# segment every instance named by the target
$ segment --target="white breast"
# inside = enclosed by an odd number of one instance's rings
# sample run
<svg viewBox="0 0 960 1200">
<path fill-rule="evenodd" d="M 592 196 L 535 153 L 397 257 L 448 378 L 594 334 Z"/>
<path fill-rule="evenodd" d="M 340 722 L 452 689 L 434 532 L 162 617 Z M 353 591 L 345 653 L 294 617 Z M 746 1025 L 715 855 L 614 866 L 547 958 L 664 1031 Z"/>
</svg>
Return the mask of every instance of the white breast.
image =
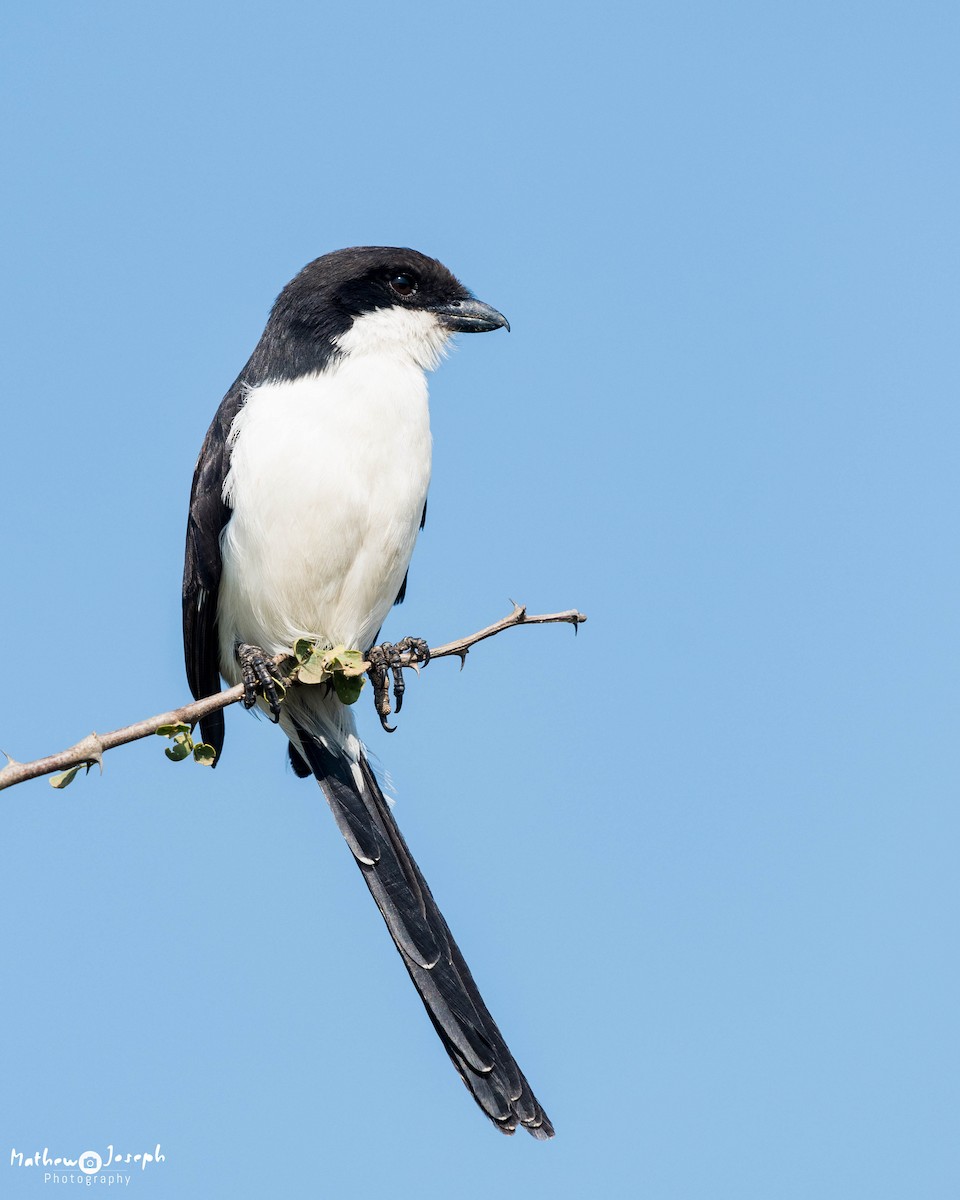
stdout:
<svg viewBox="0 0 960 1200">
<path fill-rule="evenodd" d="M 231 465 L 223 493 L 233 512 L 222 538 L 223 571 L 219 599 L 221 665 L 227 678 L 237 680 L 234 651 L 237 640 L 257 644 L 272 655 L 290 648 L 299 637 L 364 649 L 370 645 L 399 591 L 411 557 L 432 471 L 428 395 L 422 363 L 408 353 L 392 353 L 380 341 L 356 344 L 334 368 L 290 382 L 269 383 L 251 390 L 233 425 Z"/>
</svg>

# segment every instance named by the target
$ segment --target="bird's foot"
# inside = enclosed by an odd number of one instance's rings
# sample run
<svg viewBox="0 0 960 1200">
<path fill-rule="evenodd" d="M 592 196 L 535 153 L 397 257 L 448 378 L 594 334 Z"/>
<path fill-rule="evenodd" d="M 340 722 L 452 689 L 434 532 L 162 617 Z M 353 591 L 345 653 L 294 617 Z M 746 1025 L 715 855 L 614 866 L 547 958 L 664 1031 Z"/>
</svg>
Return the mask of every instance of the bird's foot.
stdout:
<svg viewBox="0 0 960 1200">
<path fill-rule="evenodd" d="M 240 666 L 244 691 L 243 703 L 245 708 L 250 709 L 255 705 L 259 693 L 266 701 L 273 721 L 278 723 L 280 715 L 280 704 L 283 697 L 283 676 L 276 664 L 268 657 L 263 649 L 255 645 L 244 643 L 238 643 L 236 649 L 237 660 Z"/>
<path fill-rule="evenodd" d="M 402 674 L 403 667 L 417 668 L 427 665 L 430 659 L 430 649 L 422 638 L 407 637 L 395 644 L 386 642 L 374 647 L 367 652 L 366 657 L 371 665 L 368 672 L 373 688 L 375 707 L 382 726 L 386 732 L 394 732 L 396 727 L 387 724 L 387 718 L 391 712 L 390 689 L 389 680 L 392 675 L 395 712 L 400 713 L 405 687 Z"/>
</svg>

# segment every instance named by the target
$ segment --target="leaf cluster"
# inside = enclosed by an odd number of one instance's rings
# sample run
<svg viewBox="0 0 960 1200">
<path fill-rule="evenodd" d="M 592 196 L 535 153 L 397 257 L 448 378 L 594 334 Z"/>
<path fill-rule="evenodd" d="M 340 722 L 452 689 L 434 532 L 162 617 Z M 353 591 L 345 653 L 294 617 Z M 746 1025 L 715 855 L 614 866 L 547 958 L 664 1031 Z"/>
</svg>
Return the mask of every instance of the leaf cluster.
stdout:
<svg viewBox="0 0 960 1200">
<path fill-rule="evenodd" d="M 354 704 L 360 696 L 370 664 L 359 650 L 347 648 L 341 644 L 331 648 L 321 648 L 306 639 L 299 639 L 294 646 L 294 654 L 299 665 L 298 682 L 308 684 L 331 683 L 340 701 L 346 705 Z"/>
<path fill-rule="evenodd" d="M 192 730 L 189 724 L 182 722 L 177 723 L 161 725 L 155 731 L 157 735 L 171 739 L 173 744 L 164 750 L 166 755 L 171 761 L 181 761 L 192 756 L 195 762 L 212 767 L 217 753 L 213 747 L 205 743 L 195 743 L 192 738 Z"/>
</svg>

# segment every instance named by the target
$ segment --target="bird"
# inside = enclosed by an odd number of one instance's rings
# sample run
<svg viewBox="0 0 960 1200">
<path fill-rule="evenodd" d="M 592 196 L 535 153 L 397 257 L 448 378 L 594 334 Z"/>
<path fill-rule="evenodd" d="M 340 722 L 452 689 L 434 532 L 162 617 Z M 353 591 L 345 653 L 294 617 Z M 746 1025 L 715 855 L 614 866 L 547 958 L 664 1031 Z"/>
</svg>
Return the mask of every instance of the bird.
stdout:
<svg viewBox="0 0 960 1200">
<path fill-rule="evenodd" d="M 426 374 L 438 365 L 453 334 L 510 329 L 502 313 L 475 298 L 441 262 L 411 248 L 371 246 L 337 250 L 313 260 L 283 288 L 273 305 L 262 336 L 214 415 L 196 463 L 189 508 L 182 596 L 185 664 L 190 688 L 196 700 L 219 691 L 221 678 L 244 687 L 244 705 L 266 709 L 287 736 L 290 761 L 298 777 L 315 776 L 441 1041 L 471 1095 L 497 1128 L 507 1135 L 522 1127 L 540 1141 L 554 1137 L 554 1128 L 511 1054 L 397 825 L 359 736 L 353 712 L 327 683 L 279 687 L 273 659 L 304 639 L 321 648 L 343 646 L 376 656 L 375 644 L 387 613 L 404 598 L 413 547 L 425 520 L 432 451 Z M 414 661 L 425 662 L 430 651 L 420 638 L 381 648 L 381 678 L 398 663 L 398 646 Z M 222 709 L 201 719 L 201 736 L 220 760 L 225 733 Z"/>
</svg>

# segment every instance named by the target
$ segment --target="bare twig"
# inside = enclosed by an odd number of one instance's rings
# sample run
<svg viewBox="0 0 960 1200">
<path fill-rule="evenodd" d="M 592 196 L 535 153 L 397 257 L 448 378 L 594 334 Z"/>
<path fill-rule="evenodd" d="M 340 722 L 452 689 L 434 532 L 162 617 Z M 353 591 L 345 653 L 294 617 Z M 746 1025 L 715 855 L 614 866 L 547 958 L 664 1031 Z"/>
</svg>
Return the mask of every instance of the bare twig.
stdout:
<svg viewBox="0 0 960 1200">
<path fill-rule="evenodd" d="M 7 765 L 0 769 L 0 790 L 37 777 L 79 766 L 102 765 L 102 756 L 106 751 L 156 733 L 161 726 L 182 723 L 193 726 L 204 716 L 240 701 L 244 694 L 243 685 L 237 686 L 105 734 L 92 733 L 73 746 L 58 753 L 25 763 L 18 762 L 8 756 Z M 449 656 L 458 656 L 463 666 L 470 647 L 513 626 L 555 623 L 569 623 L 575 627 L 587 620 L 586 616 L 575 610 L 543 615 L 528 615 L 524 606 L 516 604 L 511 614 L 475 633 L 431 650 L 431 660 Z M 287 655 L 279 655 L 272 662 L 282 668 L 290 667 L 287 678 L 292 682 L 298 669 Z M 405 665 L 409 665 L 410 656 L 404 655 Z"/>
<path fill-rule="evenodd" d="M 461 658 L 461 668 L 471 646 L 508 628 L 523 624 L 567 623 L 573 625 L 575 629 L 587 620 L 586 616 L 576 610 L 570 610 L 560 613 L 528 616 L 525 605 L 515 604 L 511 614 L 472 635 L 436 648 L 431 648 L 430 656 L 431 660 L 442 657 L 455 655 Z"/>
</svg>

